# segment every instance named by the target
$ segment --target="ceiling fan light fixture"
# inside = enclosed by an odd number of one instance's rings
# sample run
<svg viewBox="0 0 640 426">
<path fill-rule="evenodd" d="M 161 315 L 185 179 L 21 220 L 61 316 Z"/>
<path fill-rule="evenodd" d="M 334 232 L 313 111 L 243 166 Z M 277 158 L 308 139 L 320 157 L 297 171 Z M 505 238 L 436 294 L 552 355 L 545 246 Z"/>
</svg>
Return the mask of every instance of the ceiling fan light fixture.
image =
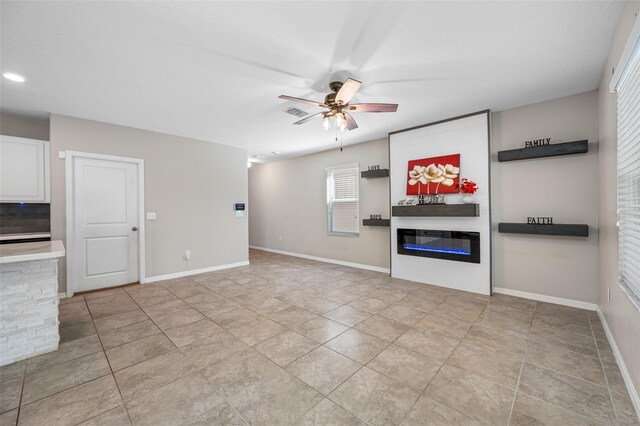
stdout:
<svg viewBox="0 0 640 426">
<path fill-rule="evenodd" d="M 327 109 L 307 116 L 293 123 L 295 125 L 300 125 L 320 117 L 323 121 L 322 126 L 325 130 L 329 130 L 331 126 L 331 118 L 335 117 L 335 123 L 336 129 L 342 132 L 346 130 L 350 131 L 359 128 L 353 116 L 348 112 L 365 112 L 369 113 L 390 112 L 396 112 L 398 104 L 367 103 L 349 104 L 360 88 L 362 83 L 356 80 L 349 78 L 344 83 L 337 81 L 332 82 L 328 85 L 333 92 L 326 95 L 324 103 L 306 99 L 284 95 L 280 95 L 279 98 L 294 102 L 309 104 Z"/>
<path fill-rule="evenodd" d="M 342 113 L 338 113 L 337 115 L 336 113 L 336 126 L 340 128 L 342 128 L 343 125 L 345 121 Z"/>
<path fill-rule="evenodd" d="M 330 119 L 328 116 L 324 116 L 323 119 L 323 124 L 322 122 L 323 128 L 326 132 L 327 131 L 330 129 Z"/>
</svg>

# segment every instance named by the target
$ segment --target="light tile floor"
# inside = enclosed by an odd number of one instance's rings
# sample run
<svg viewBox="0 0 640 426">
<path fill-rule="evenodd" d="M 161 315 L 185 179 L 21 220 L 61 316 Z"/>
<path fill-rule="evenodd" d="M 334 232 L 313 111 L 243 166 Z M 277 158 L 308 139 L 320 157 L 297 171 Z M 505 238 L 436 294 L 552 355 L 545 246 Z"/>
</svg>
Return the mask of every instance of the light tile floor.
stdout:
<svg viewBox="0 0 640 426">
<path fill-rule="evenodd" d="M 0 425 L 174 425 L 178 424 L 335 425 L 534 425 L 586 425 L 639 424 L 599 318 L 592 312 L 499 295 L 487 297 L 390 278 L 382 274 L 251 250 L 251 266 L 151 284 L 114 289 L 60 301 L 61 343 L 58 351 L 0 368 Z"/>
</svg>

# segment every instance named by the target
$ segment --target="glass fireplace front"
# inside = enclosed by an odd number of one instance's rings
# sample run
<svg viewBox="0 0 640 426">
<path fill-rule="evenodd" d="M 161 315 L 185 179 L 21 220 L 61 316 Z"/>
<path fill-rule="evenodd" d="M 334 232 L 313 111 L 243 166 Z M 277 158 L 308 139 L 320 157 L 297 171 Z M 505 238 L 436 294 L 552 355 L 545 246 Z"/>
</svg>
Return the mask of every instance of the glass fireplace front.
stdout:
<svg viewBox="0 0 640 426">
<path fill-rule="evenodd" d="M 437 230 L 403 229 L 397 229 L 397 250 L 398 254 L 432 258 L 473 263 L 480 263 L 480 234 L 476 232 Z"/>
</svg>

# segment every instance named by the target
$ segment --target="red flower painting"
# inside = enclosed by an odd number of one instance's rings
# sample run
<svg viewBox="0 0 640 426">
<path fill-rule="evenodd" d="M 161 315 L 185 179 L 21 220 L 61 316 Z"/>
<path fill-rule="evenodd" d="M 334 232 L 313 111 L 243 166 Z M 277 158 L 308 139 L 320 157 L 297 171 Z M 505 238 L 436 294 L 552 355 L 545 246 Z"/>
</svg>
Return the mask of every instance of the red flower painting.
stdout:
<svg viewBox="0 0 640 426">
<path fill-rule="evenodd" d="M 408 161 L 407 189 L 407 195 L 428 195 L 454 193 L 458 193 L 460 166 L 460 154 L 442 156 Z"/>
</svg>

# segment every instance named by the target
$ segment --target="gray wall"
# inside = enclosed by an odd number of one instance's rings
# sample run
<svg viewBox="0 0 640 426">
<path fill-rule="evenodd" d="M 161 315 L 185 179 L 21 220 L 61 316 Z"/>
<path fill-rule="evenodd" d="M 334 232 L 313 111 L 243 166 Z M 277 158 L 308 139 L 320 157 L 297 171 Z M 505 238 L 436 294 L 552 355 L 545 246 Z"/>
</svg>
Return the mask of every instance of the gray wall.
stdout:
<svg viewBox="0 0 640 426">
<path fill-rule="evenodd" d="M 49 140 L 49 118 L 37 118 L 2 112 L 0 115 L 0 134 L 11 136 L 42 140 Z"/>
<path fill-rule="evenodd" d="M 145 209 L 157 212 L 157 221 L 146 221 L 146 276 L 148 277 L 244 261 L 248 260 L 248 218 L 235 218 L 233 203 L 247 201 L 247 155 L 245 150 L 217 144 L 104 123 L 51 114 L 51 225 L 52 239 L 65 240 L 66 227 L 65 216 L 65 160 L 58 159 L 58 151 L 67 150 L 140 158 L 145 160 Z M 61 263 L 61 292 L 67 287 L 64 277 L 65 268 Z M 187 262 L 183 258 L 185 249 L 191 249 L 191 260 Z"/>
<path fill-rule="evenodd" d="M 366 166 L 379 164 L 383 168 L 388 168 L 388 152 L 387 139 L 345 147 L 341 153 L 338 148 L 294 159 L 252 166 L 249 171 L 249 225 L 250 245 L 385 268 L 389 268 L 389 227 L 361 227 L 359 237 L 331 236 L 327 234 L 327 214 L 325 167 L 358 162 L 362 171 Z M 388 178 L 360 179 L 360 218 L 368 218 L 370 214 L 382 214 L 384 218 L 389 218 L 389 195 Z"/>
<path fill-rule="evenodd" d="M 640 312 L 631 302 L 617 284 L 618 250 L 618 233 L 616 225 L 617 194 L 617 183 L 616 144 L 617 140 L 616 121 L 616 99 L 615 94 L 608 93 L 612 67 L 616 67 L 632 28 L 637 13 L 640 9 L 640 2 L 627 2 L 618 27 L 598 91 L 599 154 L 598 159 L 599 176 L 598 195 L 599 243 L 598 304 L 602 310 L 634 383 L 636 391 L 640 394 Z M 610 290 L 610 301 L 607 296 L 607 290 Z"/>
<path fill-rule="evenodd" d="M 596 303 L 598 244 L 597 190 L 598 186 L 597 161 L 597 95 L 595 91 L 494 113 L 493 118 L 492 159 L 492 199 L 493 243 L 493 282 L 496 287 L 594 303 Z M 523 148 L 525 140 L 550 137 L 552 143 L 589 139 L 589 150 L 587 154 L 506 162 L 497 162 L 497 152 L 501 150 Z M 552 216 L 555 223 L 589 224 L 591 234 L 588 238 L 502 234 L 497 232 L 498 222 L 524 222 L 527 216 Z"/>
</svg>

